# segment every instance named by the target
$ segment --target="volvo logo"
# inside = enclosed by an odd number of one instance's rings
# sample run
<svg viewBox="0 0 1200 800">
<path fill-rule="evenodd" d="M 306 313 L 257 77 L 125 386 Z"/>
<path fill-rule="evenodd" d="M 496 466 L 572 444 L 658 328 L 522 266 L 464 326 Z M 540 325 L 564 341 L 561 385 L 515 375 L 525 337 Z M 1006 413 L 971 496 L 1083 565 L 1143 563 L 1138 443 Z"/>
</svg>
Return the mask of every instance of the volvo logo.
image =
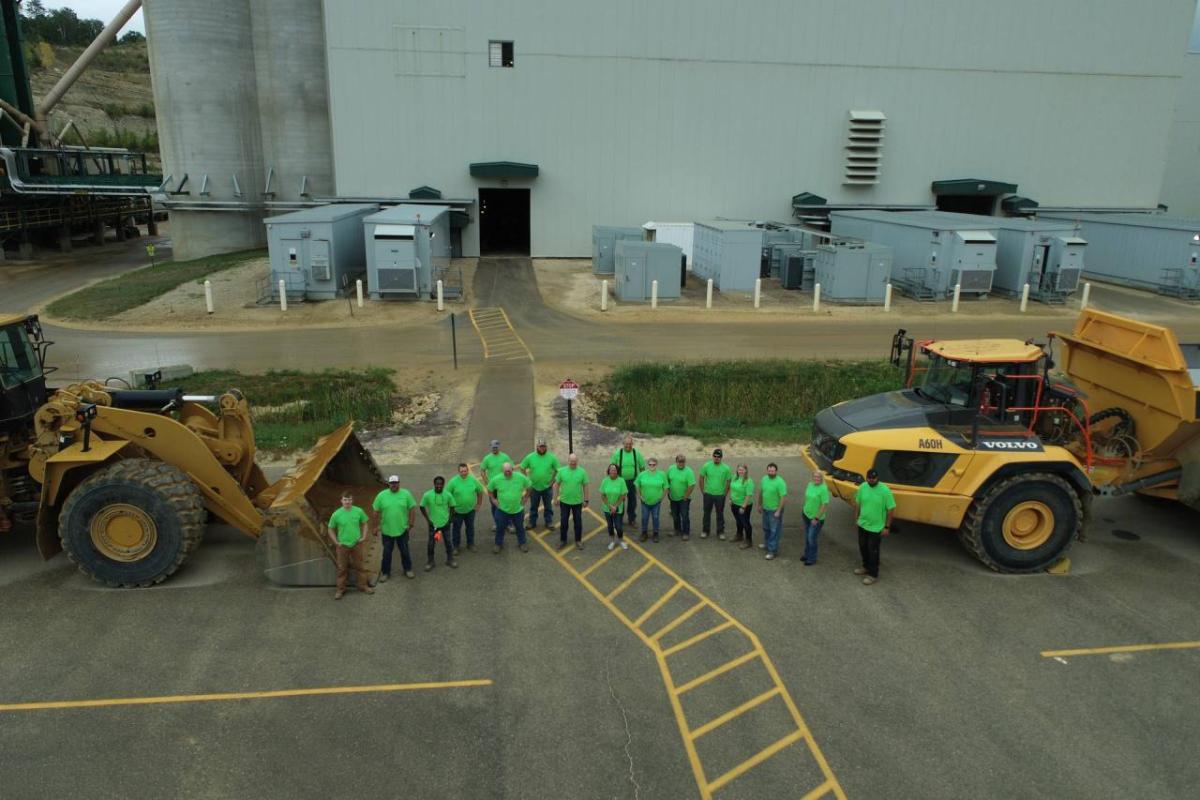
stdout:
<svg viewBox="0 0 1200 800">
<path fill-rule="evenodd" d="M 1031 440 L 980 440 L 977 445 L 982 449 L 997 451 L 1042 451 L 1043 448 L 1040 442 Z"/>
</svg>

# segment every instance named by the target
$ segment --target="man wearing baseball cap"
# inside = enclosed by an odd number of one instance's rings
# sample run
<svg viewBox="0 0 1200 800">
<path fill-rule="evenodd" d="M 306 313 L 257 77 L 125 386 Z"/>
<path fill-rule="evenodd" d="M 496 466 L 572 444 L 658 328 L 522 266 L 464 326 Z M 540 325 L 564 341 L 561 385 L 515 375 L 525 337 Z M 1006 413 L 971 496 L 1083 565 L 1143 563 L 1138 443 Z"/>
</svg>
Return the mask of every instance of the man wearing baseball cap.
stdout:
<svg viewBox="0 0 1200 800">
<path fill-rule="evenodd" d="M 896 505 L 889 487 L 879 481 L 877 470 L 871 469 L 867 473 L 865 482 L 858 486 L 853 502 L 857 520 L 859 545 L 863 566 L 854 570 L 854 574 L 863 576 L 862 583 L 869 586 L 878 580 L 879 572 L 881 537 L 889 535 Z"/>
<path fill-rule="evenodd" d="M 545 526 L 549 530 L 553 525 L 552 499 L 555 476 L 562 465 L 554 454 L 547 449 L 547 441 L 543 438 L 537 438 L 535 450 L 531 452 L 520 462 L 519 467 L 531 481 L 529 515 L 526 527 L 531 530 L 536 528 L 539 505 L 543 506 Z"/>
<path fill-rule="evenodd" d="M 515 463 L 511 457 L 500 450 L 501 444 L 497 438 L 490 441 L 490 450 L 479 462 L 480 478 L 483 486 L 488 487 L 492 479 L 502 474 L 504 463 Z M 493 505 L 493 519 L 497 520 L 497 510 Z"/>
<path fill-rule="evenodd" d="M 380 582 L 387 581 L 390 577 L 393 547 L 398 547 L 401 555 L 401 564 L 406 577 L 411 579 L 415 577 L 412 568 L 408 532 L 414 523 L 417 504 L 414 497 L 410 491 L 401 487 L 399 475 L 391 475 L 388 479 L 388 487 L 377 494 L 372 504 L 376 523 L 382 534 L 383 559 L 381 567 Z"/>
<path fill-rule="evenodd" d="M 733 471 L 723 461 L 723 450 L 718 448 L 713 450 L 712 459 L 701 468 L 698 481 L 703 501 L 703 512 L 701 538 L 707 538 L 711 530 L 710 522 L 713 510 L 716 510 L 716 528 L 717 538 L 723 540 L 725 527 L 724 511 Z"/>
</svg>

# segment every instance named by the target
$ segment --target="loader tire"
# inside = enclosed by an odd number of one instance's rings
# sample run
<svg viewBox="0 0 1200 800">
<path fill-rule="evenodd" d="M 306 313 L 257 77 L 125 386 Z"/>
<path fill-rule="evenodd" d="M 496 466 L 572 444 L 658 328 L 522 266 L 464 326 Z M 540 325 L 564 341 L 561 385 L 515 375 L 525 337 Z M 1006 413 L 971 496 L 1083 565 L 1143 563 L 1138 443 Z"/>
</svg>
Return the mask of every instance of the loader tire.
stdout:
<svg viewBox="0 0 1200 800">
<path fill-rule="evenodd" d="M 202 540 L 207 512 L 199 488 L 177 467 L 153 459 L 126 459 L 102 468 L 74 489 L 63 504 L 59 519 L 59 532 L 64 551 L 83 573 L 111 587 L 147 587 L 160 582 L 175 573 Z"/>
<path fill-rule="evenodd" d="M 959 530 L 959 540 L 978 560 L 995 571 L 1009 573 L 1029 573 L 1041 571 L 1057 562 L 1067 551 L 1083 529 L 1084 511 L 1081 499 L 1069 482 L 1060 476 L 1049 473 L 1031 473 L 1013 476 L 999 481 L 974 500 Z"/>
</svg>

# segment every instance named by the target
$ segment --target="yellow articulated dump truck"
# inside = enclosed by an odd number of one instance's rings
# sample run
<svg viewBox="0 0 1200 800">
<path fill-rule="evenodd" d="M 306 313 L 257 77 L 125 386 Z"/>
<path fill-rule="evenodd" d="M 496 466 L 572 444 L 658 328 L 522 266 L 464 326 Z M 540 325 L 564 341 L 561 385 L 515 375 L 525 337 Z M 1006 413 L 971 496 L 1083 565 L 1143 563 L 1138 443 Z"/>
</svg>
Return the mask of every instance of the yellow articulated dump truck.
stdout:
<svg viewBox="0 0 1200 800">
<path fill-rule="evenodd" d="M 1091 500 L 1096 496 L 1136 493 L 1174 499 L 1200 510 L 1200 345 L 1180 345 L 1170 329 L 1090 309 L 1083 311 L 1071 333 L 1051 333 L 1045 344 L 1016 340 L 913 340 L 901 329 L 892 340 L 892 362 L 906 371 L 906 389 L 837 404 L 820 412 L 814 420 L 812 443 L 803 451 L 809 464 L 825 473 L 833 493 L 849 502 L 867 471 L 874 468 L 895 493 L 897 519 L 956 529 L 963 545 L 984 564 L 1000 572 L 1027 573 L 1044 569 L 1059 561 L 1082 532 Z"/>
<path fill-rule="evenodd" d="M 162 581 L 177 571 L 201 541 L 210 516 L 257 539 L 258 560 L 268 578 L 283 585 L 332 585 L 336 573 L 325 523 L 344 490 L 355 489 L 361 500 L 384 486 L 375 463 L 354 436 L 350 423 L 321 440 L 281 480 L 269 485 L 255 459 L 256 449 L 248 402 L 236 389 L 217 396 L 188 396 L 178 389 L 130 390 L 87 381 L 53 390 L 47 388 L 46 342 L 36 316 L 0 317 L 0 533 L 22 523 L 35 524 L 38 551 L 48 559 L 63 549 L 84 573 L 112 587 L 145 587 Z M 369 548 L 366 568 L 373 571 L 379 557 L 379 547 Z"/>
</svg>

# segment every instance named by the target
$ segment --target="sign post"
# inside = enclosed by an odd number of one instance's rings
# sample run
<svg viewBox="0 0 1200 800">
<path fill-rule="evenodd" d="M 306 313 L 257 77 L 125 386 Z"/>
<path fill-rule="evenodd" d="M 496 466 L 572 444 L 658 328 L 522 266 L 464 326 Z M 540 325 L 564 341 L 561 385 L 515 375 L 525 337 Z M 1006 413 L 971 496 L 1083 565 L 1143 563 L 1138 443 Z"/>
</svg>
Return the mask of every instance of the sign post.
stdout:
<svg viewBox="0 0 1200 800">
<path fill-rule="evenodd" d="M 568 454 L 574 453 L 573 440 L 573 421 L 572 402 L 578 395 L 579 391 L 579 387 L 578 383 L 568 377 L 559 384 L 559 393 L 562 398 L 566 400 L 567 406 L 568 436 Z"/>
</svg>

